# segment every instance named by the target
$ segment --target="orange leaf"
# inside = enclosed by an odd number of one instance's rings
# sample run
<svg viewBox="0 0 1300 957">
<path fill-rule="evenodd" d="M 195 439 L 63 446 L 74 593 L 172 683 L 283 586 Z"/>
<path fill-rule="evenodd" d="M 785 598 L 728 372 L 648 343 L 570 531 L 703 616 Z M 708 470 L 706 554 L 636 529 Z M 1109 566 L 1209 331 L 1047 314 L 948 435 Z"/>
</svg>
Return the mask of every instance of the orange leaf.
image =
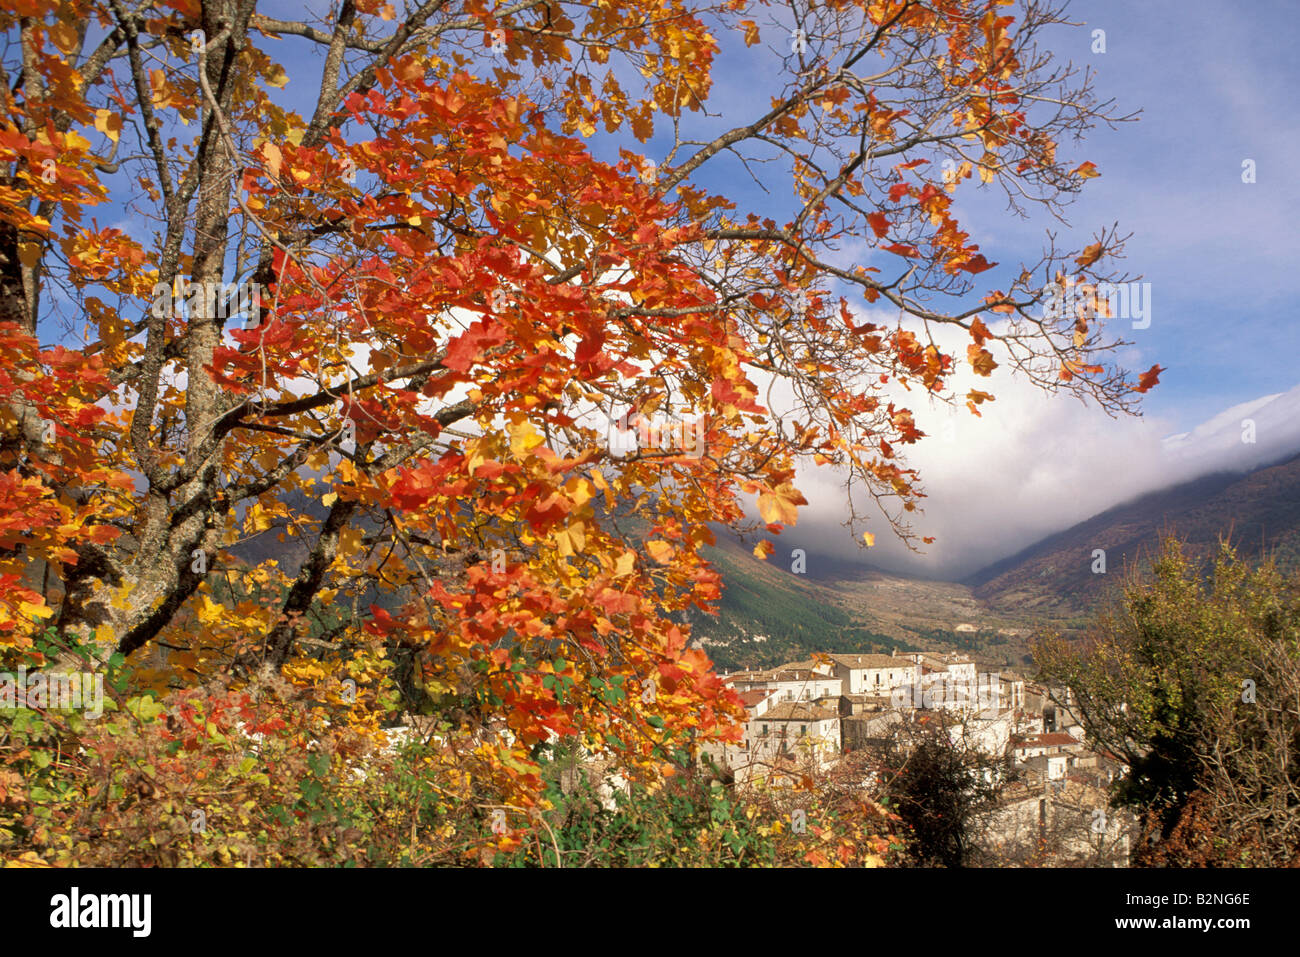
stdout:
<svg viewBox="0 0 1300 957">
<path fill-rule="evenodd" d="M 674 552 L 672 545 L 667 542 L 660 540 L 651 540 L 646 543 L 646 550 L 655 561 L 661 564 L 666 564 L 671 558 Z"/>
<path fill-rule="evenodd" d="M 987 350 L 975 344 L 970 344 L 967 351 L 968 360 L 976 374 L 983 376 L 989 376 L 997 366 L 992 356 Z"/>
<path fill-rule="evenodd" d="M 1076 264 L 1081 268 L 1086 267 L 1100 258 L 1104 251 L 1102 244 L 1098 242 L 1085 248 L 1080 256 L 1075 259 Z"/>
<path fill-rule="evenodd" d="M 1144 393 L 1148 391 L 1158 383 L 1160 372 L 1167 371 L 1157 364 L 1153 366 L 1139 377 L 1139 384 L 1130 388 L 1140 393 Z"/>
</svg>

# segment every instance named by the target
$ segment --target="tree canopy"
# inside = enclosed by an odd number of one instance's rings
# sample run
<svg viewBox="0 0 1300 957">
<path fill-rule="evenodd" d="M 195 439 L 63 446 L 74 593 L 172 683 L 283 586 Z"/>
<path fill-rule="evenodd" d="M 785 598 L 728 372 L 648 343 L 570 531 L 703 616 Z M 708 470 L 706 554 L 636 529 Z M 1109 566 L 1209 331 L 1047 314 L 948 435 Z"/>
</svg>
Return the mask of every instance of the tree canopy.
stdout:
<svg viewBox="0 0 1300 957">
<path fill-rule="evenodd" d="M 953 213 L 959 191 L 983 186 L 1057 213 L 1098 170 L 1060 145 L 1114 116 L 1075 69 L 1053 62 L 1040 37 L 1065 17 L 1048 5 L 976 0 L 832 0 L 795 12 L 761 2 L 490 0 L 342 0 L 299 22 L 258 13 L 254 0 L 12 0 L 0 14 L 0 516 L 0 644 L 7 664 L 92 661 L 130 667 L 130 693 L 160 696 L 203 686 L 237 694 L 287 681 L 338 727 L 374 733 L 400 710 L 441 714 L 444 760 L 515 807 L 539 801 L 538 748 L 557 737 L 617 755 L 632 769 L 678 768 L 692 741 L 737 737 L 740 710 L 678 614 L 716 601 L 720 580 L 699 554 L 719 523 L 777 534 L 799 515 L 798 470 L 829 467 L 845 477 L 849 525 L 871 542 L 861 493 L 878 503 L 885 528 L 908 538 L 922 489 L 903 452 L 923 437 L 897 389 L 983 407 L 992 394 L 953 395 L 947 381 L 961 362 L 985 376 L 1006 362 L 1039 384 L 1128 412 L 1161 370 L 1134 376 L 1116 366 L 1102 301 L 1049 311 L 1043 304 L 1068 281 L 1093 289 L 1124 243 L 1113 227 L 1022 263 L 999 289 L 979 285 L 992 264 Z M 720 58 L 752 65 L 742 104 L 713 105 Z M 964 353 L 940 350 L 931 333 L 947 326 L 970 338 Z M 755 207 L 749 182 L 787 215 Z"/>
</svg>

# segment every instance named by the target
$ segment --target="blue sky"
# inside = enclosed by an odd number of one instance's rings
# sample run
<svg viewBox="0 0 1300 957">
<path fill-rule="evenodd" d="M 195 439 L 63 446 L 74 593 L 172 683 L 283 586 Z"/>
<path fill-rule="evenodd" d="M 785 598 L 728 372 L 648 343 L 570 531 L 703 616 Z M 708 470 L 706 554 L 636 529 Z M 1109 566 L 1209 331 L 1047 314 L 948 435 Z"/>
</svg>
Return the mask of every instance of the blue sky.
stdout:
<svg viewBox="0 0 1300 957">
<path fill-rule="evenodd" d="M 1122 267 L 1150 284 L 1153 310 L 1149 329 L 1122 331 L 1135 345 L 1121 355 L 1127 368 L 1144 369 L 1157 362 L 1168 369 L 1143 407 L 1178 430 L 1188 429 L 1230 405 L 1300 385 L 1300 326 L 1296 304 L 1300 287 L 1300 180 L 1293 167 L 1300 154 L 1300 107 L 1294 92 L 1300 73 L 1293 53 L 1300 44 L 1296 3 L 1253 1 L 1228 13 L 1223 4 L 1189 0 L 1094 0 L 1069 7 L 1071 18 L 1084 26 L 1055 28 L 1047 37 L 1056 56 L 1096 71 L 1095 90 L 1100 100 L 1114 99 L 1117 114 L 1142 110 L 1138 121 L 1093 129 L 1082 143 L 1062 144 L 1066 156 L 1095 162 L 1100 171 L 1066 212 L 1071 231 L 1040 214 L 1023 221 L 1006 210 L 1001 190 L 961 188 L 956 206 L 958 216 L 988 257 L 1006 267 L 977 277 L 992 286 L 1005 285 L 1021 261 L 1034 262 L 1050 226 L 1064 244 L 1087 245 L 1093 233 L 1118 221 L 1122 233 L 1132 233 Z M 715 73 L 715 103 L 752 115 L 752 83 L 724 54 Z M 738 176 L 716 175 L 703 181 L 759 209 L 777 205 Z M 1255 160 L 1256 183 L 1242 183 L 1242 162 Z M 1105 53 L 1092 52 L 1094 29 L 1105 29 Z"/>
<path fill-rule="evenodd" d="M 1128 266 L 1152 284 L 1153 312 L 1151 328 L 1130 334 L 1142 356 L 1134 367 L 1157 361 L 1169 369 L 1145 405 L 1151 412 L 1189 427 L 1229 405 L 1300 384 L 1300 309 L 1296 308 L 1300 289 L 1300 183 L 1294 165 L 1300 153 L 1300 110 L 1294 89 L 1300 74 L 1294 52 L 1300 39 L 1300 12 L 1294 2 L 1254 2 L 1234 6 L 1178 0 L 1136 3 L 1100 0 L 1076 6 L 1075 14 L 1089 24 L 1061 41 L 1060 54 L 1097 67 L 1097 92 L 1143 112 L 1138 122 L 1092 132 L 1083 152 L 1101 169 L 1070 214 L 1075 227 L 1090 230 L 1117 220 L 1134 235 L 1126 250 Z M 1106 53 L 1090 53 L 1090 30 L 1106 29 Z M 1255 160 L 1256 183 L 1242 183 L 1242 161 Z M 1007 228 L 1008 248 L 1019 239 Z"/>
</svg>

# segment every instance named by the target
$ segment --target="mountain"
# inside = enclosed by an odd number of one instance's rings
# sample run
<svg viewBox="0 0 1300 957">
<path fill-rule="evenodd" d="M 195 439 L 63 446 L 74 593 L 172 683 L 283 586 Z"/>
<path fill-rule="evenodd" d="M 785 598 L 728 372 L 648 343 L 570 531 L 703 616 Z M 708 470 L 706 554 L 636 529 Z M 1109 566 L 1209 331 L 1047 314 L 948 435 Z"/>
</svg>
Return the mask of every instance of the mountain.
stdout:
<svg viewBox="0 0 1300 957">
<path fill-rule="evenodd" d="M 1221 535 L 1226 535 L 1244 557 L 1256 558 L 1269 553 L 1284 569 L 1300 569 L 1300 455 L 1241 474 L 1221 473 L 1204 476 L 1117 506 L 1050 537 L 965 579 L 974 595 L 994 611 L 1032 612 L 1065 625 L 1076 623 L 1099 603 L 1115 596 L 1124 568 L 1148 562 L 1163 534 L 1174 533 L 1185 540 L 1194 554 L 1211 555 Z M 1094 550 L 1105 550 L 1105 574 L 1093 573 Z"/>
</svg>

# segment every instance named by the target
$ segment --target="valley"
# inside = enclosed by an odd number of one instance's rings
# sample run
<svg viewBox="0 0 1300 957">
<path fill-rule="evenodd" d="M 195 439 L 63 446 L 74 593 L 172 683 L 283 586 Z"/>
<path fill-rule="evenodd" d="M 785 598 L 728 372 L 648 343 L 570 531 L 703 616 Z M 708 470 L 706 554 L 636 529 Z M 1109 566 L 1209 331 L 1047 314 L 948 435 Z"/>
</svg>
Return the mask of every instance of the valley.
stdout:
<svg viewBox="0 0 1300 957">
<path fill-rule="evenodd" d="M 699 641 L 721 669 L 765 667 L 807 656 L 815 650 L 891 653 L 896 650 L 962 650 L 989 666 L 1029 668 L 1032 637 L 1047 631 L 1079 636 L 1097 611 L 1117 600 L 1127 570 L 1143 570 L 1163 534 L 1178 534 L 1192 554 L 1208 562 L 1225 533 L 1244 558 L 1272 557 L 1287 572 L 1300 571 L 1300 455 L 1241 474 L 1215 473 L 1127 502 L 1053 535 L 958 582 L 931 581 L 888 574 L 873 568 L 807 555 L 807 573 L 795 573 L 790 551 L 779 548 L 765 562 L 754 557 L 749 547 L 720 530 L 718 544 L 707 552 L 725 583 L 717 618 L 695 613 L 689 619 Z M 1105 552 L 1105 572 L 1096 572 L 1098 549 Z"/>
</svg>

